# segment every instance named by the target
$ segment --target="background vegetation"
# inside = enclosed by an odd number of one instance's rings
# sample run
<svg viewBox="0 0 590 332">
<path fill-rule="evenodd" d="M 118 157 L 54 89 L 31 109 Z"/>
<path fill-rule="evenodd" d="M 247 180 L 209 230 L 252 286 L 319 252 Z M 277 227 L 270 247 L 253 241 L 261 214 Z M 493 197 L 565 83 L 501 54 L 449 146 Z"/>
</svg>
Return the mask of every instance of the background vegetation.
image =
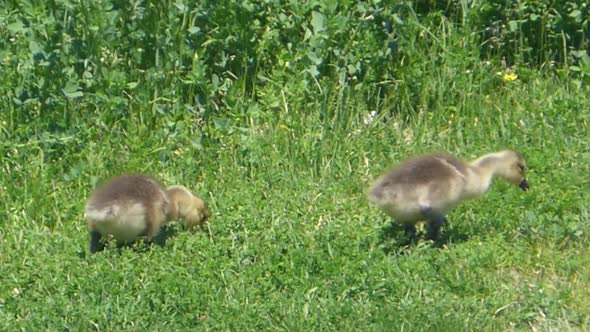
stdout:
<svg viewBox="0 0 590 332">
<path fill-rule="evenodd" d="M 590 322 L 589 208 L 590 168 L 590 56 L 590 10 L 586 1 L 309 1 L 141 1 L 2 1 L 0 13 L 0 330 L 245 330 L 588 330 Z M 524 193 L 499 181 L 484 198 L 463 205 L 450 214 L 441 245 L 402 246 L 399 230 L 365 199 L 366 188 L 386 167 L 404 157 L 425 151 L 446 150 L 466 158 L 507 147 L 518 149 L 527 159 L 531 192 Z M 163 246 L 141 246 L 86 256 L 87 232 L 81 209 L 89 191 L 102 179 L 133 169 L 158 176 L 168 183 L 183 183 L 208 200 L 212 214 L 208 231 L 192 234 L 180 231 Z"/>
</svg>

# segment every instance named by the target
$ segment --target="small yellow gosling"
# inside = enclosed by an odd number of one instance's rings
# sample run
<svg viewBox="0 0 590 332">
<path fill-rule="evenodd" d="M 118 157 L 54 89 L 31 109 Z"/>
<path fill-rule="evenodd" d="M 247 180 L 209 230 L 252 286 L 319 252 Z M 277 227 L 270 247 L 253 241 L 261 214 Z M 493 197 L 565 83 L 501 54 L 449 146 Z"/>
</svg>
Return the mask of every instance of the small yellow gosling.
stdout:
<svg viewBox="0 0 590 332">
<path fill-rule="evenodd" d="M 206 204 L 199 198 L 182 186 L 172 186 L 166 189 L 155 179 L 141 174 L 131 174 L 114 177 L 93 191 L 86 203 L 85 210 L 85 215 L 90 231 L 90 238 L 89 251 L 93 253 L 103 248 L 100 243 L 100 239 L 104 236 L 112 236 L 119 243 L 127 243 L 132 242 L 141 236 L 145 236 L 149 240 L 159 233 L 161 227 L 170 221 L 180 218 L 184 219 L 184 225 L 190 228 L 195 225 L 204 223 L 209 215 Z"/>
<path fill-rule="evenodd" d="M 368 191 L 369 200 L 398 222 L 403 224 L 406 232 L 410 237 L 410 241 L 415 241 L 415 224 L 420 221 L 427 221 L 430 227 L 427 235 L 429 239 L 436 240 L 441 226 L 445 220 L 445 214 L 463 200 L 477 197 L 486 192 L 495 176 L 502 178 L 526 191 L 529 187 L 525 174 L 525 163 L 523 159 L 517 152 L 510 150 L 499 151 L 501 152 L 489 153 L 469 162 L 462 161 L 448 154 L 440 153 L 429 154 L 413 158 L 402 162 L 383 175 Z"/>
</svg>

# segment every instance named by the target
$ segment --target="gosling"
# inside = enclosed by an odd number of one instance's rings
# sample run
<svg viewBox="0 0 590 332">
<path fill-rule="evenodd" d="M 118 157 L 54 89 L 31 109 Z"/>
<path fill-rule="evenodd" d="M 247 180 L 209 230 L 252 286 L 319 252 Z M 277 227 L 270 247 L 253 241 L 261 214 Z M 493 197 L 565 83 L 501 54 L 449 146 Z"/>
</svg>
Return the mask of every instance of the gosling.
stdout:
<svg viewBox="0 0 590 332">
<path fill-rule="evenodd" d="M 85 208 L 85 217 L 89 226 L 90 234 L 89 252 L 94 253 L 105 248 L 99 243 L 102 237 L 111 236 L 120 244 L 130 243 L 143 236 L 150 240 L 159 233 L 162 226 L 171 221 L 179 218 L 183 218 L 183 224 L 189 229 L 196 225 L 204 225 L 209 215 L 207 205 L 200 198 L 193 195 L 189 190 L 182 186 L 171 186 L 165 189 L 157 180 L 142 174 L 132 174 L 114 177 L 95 190 L 88 199 Z"/>
<path fill-rule="evenodd" d="M 416 242 L 416 223 L 420 221 L 426 221 L 429 225 L 427 237 L 432 240 L 437 240 L 441 225 L 446 221 L 445 214 L 463 200 L 474 198 L 486 193 L 495 175 L 511 183 L 519 186 L 524 191 L 528 190 L 529 186 L 525 176 L 525 161 L 517 152 L 510 150 L 505 150 L 498 152 L 486 154 L 470 162 L 460 160 L 448 154 L 440 153 L 429 154 L 413 158 L 402 162 L 383 175 L 368 191 L 369 201 L 373 203 L 395 220 L 404 225 L 404 229 L 411 242 Z"/>
</svg>

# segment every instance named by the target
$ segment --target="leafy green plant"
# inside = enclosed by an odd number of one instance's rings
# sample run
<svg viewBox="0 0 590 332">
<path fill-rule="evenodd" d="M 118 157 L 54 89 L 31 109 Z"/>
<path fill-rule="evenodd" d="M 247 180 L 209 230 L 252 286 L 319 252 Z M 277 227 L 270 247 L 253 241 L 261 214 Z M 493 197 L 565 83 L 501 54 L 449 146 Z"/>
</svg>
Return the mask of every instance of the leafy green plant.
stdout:
<svg viewBox="0 0 590 332">
<path fill-rule="evenodd" d="M 570 1 L 558 9 L 555 4 L 523 2 L 513 7 L 498 2 L 418 1 L 407 2 L 297 1 L 98 1 L 85 3 L 60 1 L 6 1 L 0 9 L 0 240 L 0 330 L 187 330 L 196 329 L 227 330 L 583 330 L 589 323 L 588 217 L 590 146 L 585 3 Z M 443 243 L 405 246 L 395 225 L 366 201 L 366 188 L 394 162 L 425 151 L 446 150 L 467 159 L 508 146 L 525 155 L 531 190 L 524 194 L 498 180 L 483 198 L 461 205 L 448 216 Z M 162 246 L 139 243 L 122 249 L 110 248 L 98 255 L 85 254 L 88 237 L 82 209 L 89 192 L 103 179 L 128 171 L 147 172 L 167 183 L 185 184 L 207 201 L 212 214 L 206 230 L 190 234 L 172 226 L 176 234 Z M 544 26 L 544 34 L 529 35 Z"/>
</svg>

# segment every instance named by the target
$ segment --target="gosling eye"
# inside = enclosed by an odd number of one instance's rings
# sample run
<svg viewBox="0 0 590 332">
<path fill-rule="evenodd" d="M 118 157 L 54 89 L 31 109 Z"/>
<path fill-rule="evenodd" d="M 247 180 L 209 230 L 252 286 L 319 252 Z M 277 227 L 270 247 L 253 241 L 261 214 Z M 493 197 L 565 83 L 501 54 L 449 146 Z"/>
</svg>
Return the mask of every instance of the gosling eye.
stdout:
<svg viewBox="0 0 590 332">
<path fill-rule="evenodd" d="M 523 173 L 525 169 L 525 168 L 524 164 L 519 164 L 517 165 L 521 173 Z"/>
</svg>

